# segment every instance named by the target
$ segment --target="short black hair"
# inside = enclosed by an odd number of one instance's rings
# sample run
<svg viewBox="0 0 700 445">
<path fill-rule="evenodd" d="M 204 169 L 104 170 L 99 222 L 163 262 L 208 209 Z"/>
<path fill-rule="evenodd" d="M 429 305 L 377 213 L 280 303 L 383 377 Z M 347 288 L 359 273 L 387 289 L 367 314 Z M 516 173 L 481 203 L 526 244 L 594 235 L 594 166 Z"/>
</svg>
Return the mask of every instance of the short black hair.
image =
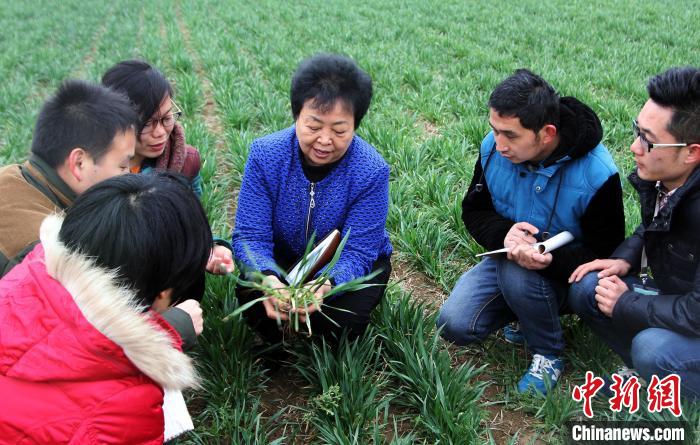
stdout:
<svg viewBox="0 0 700 445">
<path fill-rule="evenodd" d="M 523 127 L 537 133 L 544 125 L 552 124 L 559 128 L 559 96 L 552 86 L 541 77 L 527 69 L 520 68 L 498 85 L 490 95 L 488 106 L 494 110 L 500 115 L 508 117 L 517 117 Z"/>
<path fill-rule="evenodd" d="M 64 162 L 73 149 L 79 147 L 83 149 L 97 162 L 106 154 L 117 133 L 124 133 L 135 128 L 138 123 L 138 116 L 125 96 L 100 85 L 80 80 L 67 80 L 61 84 L 56 93 L 45 102 L 39 114 L 34 131 L 31 152 L 55 169 Z"/>
<path fill-rule="evenodd" d="M 138 133 L 142 130 L 146 123 L 159 108 L 161 103 L 166 96 L 173 97 L 173 88 L 163 73 L 143 60 L 133 59 L 119 62 L 107 70 L 103 76 L 101 81 L 103 85 L 126 94 L 133 104 L 139 114 L 140 122 Z"/>
<path fill-rule="evenodd" d="M 700 69 L 690 66 L 685 67 L 674 67 L 650 79 L 647 86 L 650 99 L 661 106 L 673 109 L 673 115 L 667 129 L 680 143 L 700 143 Z"/>
<path fill-rule="evenodd" d="M 338 100 L 342 100 L 350 107 L 354 117 L 354 128 L 358 128 L 369 107 L 373 94 L 372 81 L 369 75 L 364 71 L 350 58 L 334 54 L 318 54 L 301 62 L 293 76 L 291 84 L 291 103 L 293 118 L 297 119 L 306 100 L 313 99 L 313 107 L 325 112 L 329 111 Z"/>
<path fill-rule="evenodd" d="M 210 227 L 203 208 L 183 177 L 169 172 L 152 174 L 128 174 L 112 178 L 96 184 L 78 197 L 72 206 L 68 208 L 58 237 L 69 250 L 94 258 L 97 265 L 117 272 L 119 283 L 133 289 L 140 302 L 150 307 L 159 292 L 173 287 L 173 301 L 190 298 L 200 299 L 202 295 L 186 295 L 185 291 L 191 289 L 192 284 L 202 280 L 213 243 Z"/>
</svg>

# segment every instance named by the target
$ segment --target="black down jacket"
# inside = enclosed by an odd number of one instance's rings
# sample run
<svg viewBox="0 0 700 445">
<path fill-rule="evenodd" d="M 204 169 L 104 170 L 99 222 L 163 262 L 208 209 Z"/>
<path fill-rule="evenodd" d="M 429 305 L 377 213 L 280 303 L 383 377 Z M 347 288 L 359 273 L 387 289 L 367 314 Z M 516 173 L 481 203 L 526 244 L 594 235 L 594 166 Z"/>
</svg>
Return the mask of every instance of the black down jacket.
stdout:
<svg viewBox="0 0 700 445">
<path fill-rule="evenodd" d="M 700 168 L 696 168 L 683 185 L 670 196 L 666 205 L 653 217 L 658 193 L 654 183 L 640 179 L 635 171 L 628 178 L 637 190 L 640 198 L 642 222 L 633 235 L 625 240 L 615 251 L 611 257 L 625 260 L 638 270 L 641 258 L 642 248 L 645 247 L 651 273 L 660 291 L 659 295 L 643 295 L 630 290 L 624 293 L 614 307 L 613 320 L 630 327 L 634 332 L 650 327 L 664 328 L 692 337 L 700 337 L 700 239 Z"/>
</svg>

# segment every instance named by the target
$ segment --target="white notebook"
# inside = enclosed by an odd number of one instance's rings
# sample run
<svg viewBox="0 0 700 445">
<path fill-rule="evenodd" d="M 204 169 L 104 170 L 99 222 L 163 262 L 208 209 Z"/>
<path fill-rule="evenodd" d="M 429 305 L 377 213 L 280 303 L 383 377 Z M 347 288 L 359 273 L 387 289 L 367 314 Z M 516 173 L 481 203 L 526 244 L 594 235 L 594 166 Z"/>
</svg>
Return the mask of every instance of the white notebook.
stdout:
<svg viewBox="0 0 700 445">
<path fill-rule="evenodd" d="M 306 256 L 306 261 L 299 261 L 290 271 L 287 276 L 287 282 L 292 286 L 300 284 L 304 276 L 316 266 L 323 256 L 328 253 L 332 256 L 328 249 L 336 249 L 340 238 L 340 233 L 336 228 L 330 233 Z"/>
<path fill-rule="evenodd" d="M 194 429 L 193 423 L 184 400 L 182 392 L 178 390 L 174 390 L 164 389 L 163 414 L 164 412 L 164 439 L 166 442 L 179 436 L 186 432 Z"/>
</svg>

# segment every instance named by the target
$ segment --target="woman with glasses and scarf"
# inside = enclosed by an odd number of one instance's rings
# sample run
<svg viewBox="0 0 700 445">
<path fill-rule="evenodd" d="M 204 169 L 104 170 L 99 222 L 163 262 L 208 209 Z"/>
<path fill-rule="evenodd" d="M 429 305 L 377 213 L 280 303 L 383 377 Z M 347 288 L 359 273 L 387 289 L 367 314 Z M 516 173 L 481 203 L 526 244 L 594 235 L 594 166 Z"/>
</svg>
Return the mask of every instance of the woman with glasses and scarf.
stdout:
<svg viewBox="0 0 700 445">
<path fill-rule="evenodd" d="M 195 194 L 201 198 L 202 190 L 200 171 L 201 164 L 199 151 L 193 146 L 186 144 L 184 130 L 177 121 L 183 113 L 173 100 L 173 87 L 160 71 L 144 61 L 136 60 L 127 60 L 118 63 L 109 69 L 102 77 L 102 84 L 127 95 L 140 115 L 141 123 L 137 136 L 135 155 L 131 162 L 131 173 L 146 173 L 153 170 L 165 170 L 181 174 L 187 177 Z"/>
<path fill-rule="evenodd" d="M 130 164 L 131 173 L 148 173 L 158 170 L 181 174 L 187 178 L 191 188 L 197 197 L 201 199 L 202 191 L 202 181 L 200 173 L 201 163 L 199 151 L 194 147 L 186 143 L 183 127 L 177 122 L 183 113 L 173 99 L 173 89 L 170 83 L 159 70 L 142 60 L 126 60 L 118 63 L 107 70 L 102 78 L 102 84 L 127 96 L 134 106 L 141 120 L 141 125 L 137 132 L 135 155 Z M 207 266 L 207 271 L 217 274 L 231 273 L 234 267 L 230 245 L 224 239 L 214 238 L 215 245 L 212 251 L 212 256 Z M 204 286 L 203 279 L 200 285 Z"/>
</svg>

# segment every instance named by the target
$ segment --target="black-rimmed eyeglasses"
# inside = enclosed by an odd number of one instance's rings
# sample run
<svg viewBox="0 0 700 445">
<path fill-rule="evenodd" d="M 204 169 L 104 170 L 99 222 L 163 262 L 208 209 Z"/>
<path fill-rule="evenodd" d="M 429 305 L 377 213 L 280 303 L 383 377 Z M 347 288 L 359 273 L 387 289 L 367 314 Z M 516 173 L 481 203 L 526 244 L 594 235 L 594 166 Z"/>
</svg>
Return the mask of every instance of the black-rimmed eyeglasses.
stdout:
<svg viewBox="0 0 700 445">
<path fill-rule="evenodd" d="M 156 128 L 159 123 L 166 129 L 173 127 L 175 123 L 181 116 L 182 112 L 178 105 L 172 100 L 172 105 L 175 110 L 159 118 L 153 118 L 148 120 L 144 125 L 141 130 L 141 134 L 146 134 L 152 132 Z"/>
<path fill-rule="evenodd" d="M 647 152 L 651 152 L 652 149 L 659 148 L 671 148 L 669 147 L 681 148 L 690 145 L 686 143 L 651 143 L 641 131 L 638 125 L 638 121 L 636 119 L 632 121 L 632 125 L 633 131 L 635 138 L 639 138 L 641 145 Z"/>
</svg>

